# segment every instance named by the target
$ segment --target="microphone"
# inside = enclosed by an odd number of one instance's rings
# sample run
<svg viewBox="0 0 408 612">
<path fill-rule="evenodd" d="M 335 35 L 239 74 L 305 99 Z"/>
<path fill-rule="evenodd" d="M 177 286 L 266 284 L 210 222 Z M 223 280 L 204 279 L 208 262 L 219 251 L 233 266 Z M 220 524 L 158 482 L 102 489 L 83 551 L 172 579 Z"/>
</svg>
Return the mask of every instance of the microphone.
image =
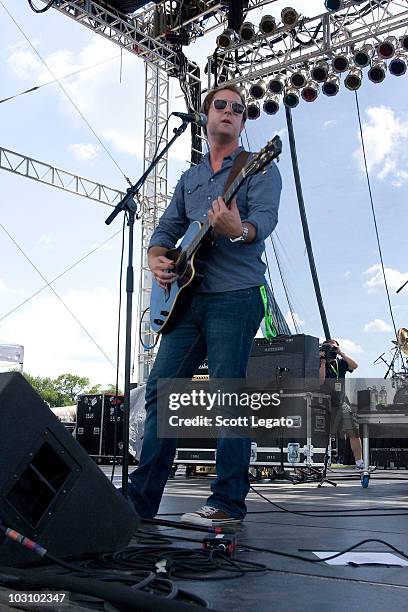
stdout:
<svg viewBox="0 0 408 612">
<path fill-rule="evenodd" d="M 196 112 L 191 112 L 187 113 L 181 112 L 173 112 L 172 114 L 177 117 L 181 118 L 183 121 L 195 123 L 200 126 L 203 127 L 207 124 L 207 117 L 204 113 L 200 113 Z"/>
</svg>

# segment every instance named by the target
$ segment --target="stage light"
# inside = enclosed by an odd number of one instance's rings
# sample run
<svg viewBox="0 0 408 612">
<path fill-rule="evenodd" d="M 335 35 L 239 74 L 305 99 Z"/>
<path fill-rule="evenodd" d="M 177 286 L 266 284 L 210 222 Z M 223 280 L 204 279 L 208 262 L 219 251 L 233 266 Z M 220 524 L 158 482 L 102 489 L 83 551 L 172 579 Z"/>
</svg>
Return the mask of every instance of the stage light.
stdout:
<svg viewBox="0 0 408 612">
<path fill-rule="evenodd" d="M 286 82 L 286 78 L 282 75 L 277 75 L 277 76 L 270 80 L 268 84 L 268 88 L 272 93 L 277 94 L 281 94 L 283 91 Z"/>
<path fill-rule="evenodd" d="M 389 66 L 389 70 L 392 75 L 396 76 L 400 76 L 406 73 L 407 67 L 407 60 L 401 51 L 397 52 L 396 56 L 390 61 Z"/>
<path fill-rule="evenodd" d="M 355 67 L 350 70 L 349 74 L 345 78 L 344 83 L 346 88 L 352 91 L 359 89 L 362 83 L 362 71 L 358 68 Z"/>
<path fill-rule="evenodd" d="M 282 23 L 286 26 L 292 26 L 296 24 L 299 19 L 299 15 L 295 9 L 291 7 L 287 7 L 282 10 L 281 15 L 281 19 Z"/>
<path fill-rule="evenodd" d="M 275 114 L 278 112 L 279 108 L 279 96 L 274 94 L 269 93 L 266 97 L 264 102 L 263 103 L 263 109 L 266 114 L 271 115 Z"/>
<path fill-rule="evenodd" d="M 292 87 L 287 87 L 285 91 L 283 99 L 284 105 L 289 108 L 295 108 L 299 103 L 299 93 L 297 89 Z"/>
<path fill-rule="evenodd" d="M 325 83 L 323 83 L 322 88 L 323 93 L 328 96 L 334 96 L 338 93 L 339 89 L 339 78 L 336 74 L 332 73 L 330 73 Z"/>
<path fill-rule="evenodd" d="M 323 60 L 321 60 L 314 65 L 311 70 L 311 78 L 317 82 L 323 82 L 326 80 L 329 73 L 329 66 L 327 62 Z"/>
<path fill-rule="evenodd" d="M 276 28 L 276 21 L 274 17 L 270 15 L 264 15 L 261 20 L 259 25 L 259 29 L 262 34 L 267 35 L 272 34 Z"/>
<path fill-rule="evenodd" d="M 248 92 L 245 86 L 244 85 L 240 85 L 239 84 L 238 89 L 243 98 L 246 100 L 248 96 Z"/>
<path fill-rule="evenodd" d="M 406 51 L 408 51 L 408 33 L 400 38 L 400 44 L 402 48 Z"/>
<path fill-rule="evenodd" d="M 307 81 L 307 74 L 306 70 L 302 69 L 294 72 L 290 77 L 290 81 L 293 87 L 299 89 L 305 86 Z"/>
<path fill-rule="evenodd" d="M 339 10 L 344 7 L 343 6 L 343 0 L 325 0 L 325 6 L 326 10 L 330 12 L 334 12 Z"/>
<path fill-rule="evenodd" d="M 253 120 L 257 119 L 260 115 L 260 109 L 259 102 L 251 99 L 249 100 L 248 100 L 246 108 L 247 108 L 247 113 L 248 119 Z"/>
<path fill-rule="evenodd" d="M 338 54 L 333 58 L 332 63 L 332 67 L 336 72 L 341 73 L 347 70 L 349 66 L 349 60 L 347 55 L 345 54 Z"/>
<path fill-rule="evenodd" d="M 253 41 L 254 40 L 256 36 L 255 29 L 253 24 L 249 22 L 244 22 L 241 27 L 239 33 L 240 38 L 242 42 L 249 43 Z"/>
<path fill-rule="evenodd" d="M 261 80 L 252 84 L 250 87 L 249 91 L 249 95 L 255 99 L 259 99 L 263 98 L 266 92 L 266 84 L 264 80 Z"/>
<path fill-rule="evenodd" d="M 395 36 L 390 36 L 379 44 L 377 48 L 378 52 L 378 56 L 382 59 L 391 59 L 395 53 L 398 46 L 398 41 Z"/>
<path fill-rule="evenodd" d="M 374 83 L 380 83 L 385 79 L 387 66 L 385 62 L 380 60 L 375 60 L 372 65 L 368 72 L 368 76 L 370 80 Z"/>
<path fill-rule="evenodd" d="M 357 67 L 363 68 L 369 65 L 374 54 L 374 47 L 370 44 L 365 44 L 361 49 L 357 50 L 354 54 L 354 62 Z"/>
<path fill-rule="evenodd" d="M 229 28 L 228 28 L 217 37 L 216 42 L 217 46 L 221 48 L 226 49 L 230 48 L 238 39 L 237 35 L 235 31 Z"/>
<path fill-rule="evenodd" d="M 302 98 L 307 102 L 311 102 L 315 101 L 319 93 L 319 88 L 318 84 L 314 81 L 313 80 L 309 80 L 306 84 L 301 93 Z"/>
</svg>

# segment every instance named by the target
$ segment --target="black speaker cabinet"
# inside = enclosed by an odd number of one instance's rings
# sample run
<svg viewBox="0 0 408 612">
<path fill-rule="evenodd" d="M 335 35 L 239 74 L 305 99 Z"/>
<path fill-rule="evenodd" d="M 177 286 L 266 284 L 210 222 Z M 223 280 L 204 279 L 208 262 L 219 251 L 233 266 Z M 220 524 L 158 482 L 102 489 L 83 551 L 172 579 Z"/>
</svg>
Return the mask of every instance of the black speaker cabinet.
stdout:
<svg viewBox="0 0 408 612">
<path fill-rule="evenodd" d="M 5 525 L 38 542 L 52 554 L 60 557 L 119 550 L 127 545 L 139 522 L 139 518 L 132 508 L 59 421 L 20 373 L 1 373 L 0 381 L 0 521 Z M 39 559 L 34 554 L 7 538 L 0 531 L 0 564 L 12 566 L 19 563 Z"/>
<path fill-rule="evenodd" d="M 124 397 L 121 395 L 117 396 L 113 394 L 86 394 L 79 396 L 77 406 L 76 438 L 90 456 L 97 457 L 121 457 L 123 452 L 123 417 Z"/>
<path fill-rule="evenodd" d="M 302 334 L 288 336 L 280 336 L 271 340 L 255 338 L 247 370 L 247 379 L 257 384 L 263 384 L 270 388 L 287 390 L 312 391 L 319 389 L 319 342 L 318 338 Z"/>
</svg>

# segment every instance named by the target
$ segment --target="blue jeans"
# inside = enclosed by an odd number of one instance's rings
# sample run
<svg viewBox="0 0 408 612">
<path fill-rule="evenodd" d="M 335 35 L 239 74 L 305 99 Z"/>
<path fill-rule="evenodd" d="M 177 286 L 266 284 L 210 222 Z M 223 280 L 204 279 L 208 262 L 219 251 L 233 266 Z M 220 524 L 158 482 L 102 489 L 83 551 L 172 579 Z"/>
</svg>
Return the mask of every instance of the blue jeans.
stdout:
<svg viewBox="0 0 408 612">
<path fill-rule="evenodd" d="M 129 493 L 137 512 L 144 518 L 153 518 L 157 513 L 165 485 L 170 473 L 177 446 L 177 439 L 157 439 L 157 380 L 161 378 L 191 378 L 204 358 L 208 355 L 208 366 L 210 378 L 244 378 L 253 340 L 264 314 L 263 304 L 258 286 L 247 289 L 220 293 L 196 293 L 192 295 L 186 308 L 174 327 L 162 337 L 160 347 L 146 387 L 146 417 L 143 444 L 139 466 L 130 476 Z M 217 442 L 216 478 L 211 485 L 212 495 L 207 499 L 207 504 L 228 512 L 234 517 L 243 518 L 246 513 L 245 499 L 249 489 L 248 473 L 251 443 L 250 438 L 219 438 Z"/>
</svg>

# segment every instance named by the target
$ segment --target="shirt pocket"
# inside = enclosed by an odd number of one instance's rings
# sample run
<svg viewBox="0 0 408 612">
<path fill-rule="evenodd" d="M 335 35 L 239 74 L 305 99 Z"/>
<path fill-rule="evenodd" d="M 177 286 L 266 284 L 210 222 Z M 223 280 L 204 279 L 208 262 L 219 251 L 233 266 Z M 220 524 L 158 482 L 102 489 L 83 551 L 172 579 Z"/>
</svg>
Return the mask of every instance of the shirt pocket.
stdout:
<svg viewBox="0 0 408 612">
<path fill-rule="evenodd" d="M 190 181 L 185 184 L 184 196 L 186 215 L 190 221 L 198 220 L 202 221 L 203 210 L 206 203 L 206 200 L 204 192 L 203 184 L 197 181 Z"/>
</svg>

